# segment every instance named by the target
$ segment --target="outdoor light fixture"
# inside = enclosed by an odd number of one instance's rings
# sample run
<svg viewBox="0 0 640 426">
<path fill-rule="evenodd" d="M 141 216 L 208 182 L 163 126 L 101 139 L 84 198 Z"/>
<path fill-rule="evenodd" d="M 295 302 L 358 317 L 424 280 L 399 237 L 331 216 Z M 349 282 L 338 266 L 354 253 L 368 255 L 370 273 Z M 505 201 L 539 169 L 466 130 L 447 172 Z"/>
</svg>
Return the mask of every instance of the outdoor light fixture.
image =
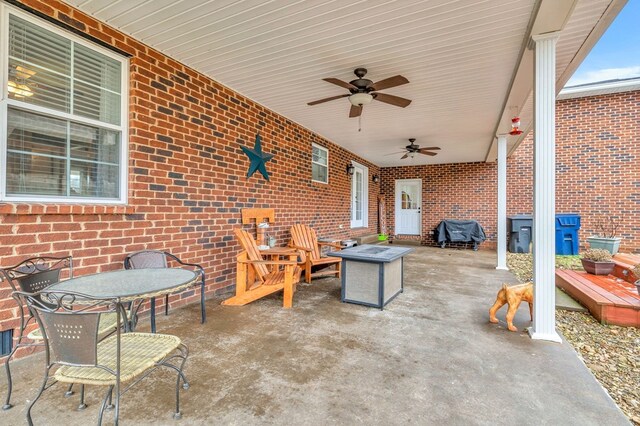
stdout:
<svg viewBox="0 0 640 426">
<path fill-rule="evenodd" d="M 510 132 L 508 133 L 511 135 L 519 135 L 523 133 L 519 128 L 521 123 L 520 122 L 520 118 L 516 116 L 512 118 L 512 125 L 511 123 L 512 128 Z"/>
<path fill-rule="evenodd" d="M 348 164 L 346 168 L 346 171 L 348 175 L 352 176 L 354 174 L 355 168 L 352 164 Z"/>
<path fill-rule="evenodd" d="M 380 179 L 378 175 L 373 175 L 372 177 L 372 181 L 375 183 L 379 183 L 380 181 Z"/>
<path fill-rule="evenodd" d="M 350 95 L 348 99 L 349 99 L 350 103 L 355 106 L 360 106 L 367 105 L 372 102 L 373 98 L 374 97 L 370 94 L 366 93 L 355 93 L 351 95 Z"/>
</svg>

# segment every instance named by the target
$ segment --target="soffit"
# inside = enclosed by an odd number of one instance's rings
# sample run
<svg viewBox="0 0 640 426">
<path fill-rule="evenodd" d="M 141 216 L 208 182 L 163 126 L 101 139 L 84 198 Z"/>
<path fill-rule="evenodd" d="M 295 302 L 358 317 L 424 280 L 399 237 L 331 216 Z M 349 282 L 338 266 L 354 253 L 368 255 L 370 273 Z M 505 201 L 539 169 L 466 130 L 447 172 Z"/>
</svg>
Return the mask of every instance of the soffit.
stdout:
<svg viewBox="0 0 640 426">
<path fill-rule="evenodd" d="M 485 161 L 518 60 L 535 4 L 535 0 L 493 0 L 477 1 L 451 0 L 273 1 L 191 0 L 67 0 L 68 3 L 294 121 L 379 166 Z M 349 102 L 343 99 L 308 107 L 307 102 L 347 92 L 343 89 L 320 80 L 327 76 L 349 81 L 355 78 L 351 72 L 358 67 L 368 68 L 367 78 L 376 81 L 398 74 L 408 77 L 410 84 L 382 91 L 414 100 L 411 105 L 403 109 L 375 101 L 363 109 L 362 131 L 358 131 L 358 119 L 348 118 Z M 587 29 L 594 25 L 594 15 L 582 10 L 567 36 L 558 45 L 559 75 L 578 49 Z M 400 161 L 401 154 L 387 155 L 401 150 L 413 136 L 421 146 L 439 146 L 443 149 L 437 157 L 418 156 Z M 603 0 L 582 0 L 602 9 Z"/>
</svg>

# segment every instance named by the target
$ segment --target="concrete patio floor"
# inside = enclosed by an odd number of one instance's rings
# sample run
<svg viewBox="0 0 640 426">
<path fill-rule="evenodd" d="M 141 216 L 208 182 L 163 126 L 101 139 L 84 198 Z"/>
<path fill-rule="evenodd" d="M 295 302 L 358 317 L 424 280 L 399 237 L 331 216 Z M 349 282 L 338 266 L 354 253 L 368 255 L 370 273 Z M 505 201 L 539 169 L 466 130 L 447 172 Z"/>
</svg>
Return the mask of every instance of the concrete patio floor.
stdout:
<svg viewBox="0 0 640 426">
<path fill-rule="evenodd" d="M 533 341 L 524 332 L 510 333 L 503 322 L 498 325 L 488 323 L 488 310 L 503 282 L 517 282 L 509 272 L 495 271 L 495 253 L 418 247 L 405 261 L 405 292 L 390 303 L 384 311 L 340 302 L 340 285 L 337 279 L 321 279 L 298 286 L 293 309 L 283 310 L 278 294 L 244 307 L 222 307 L 217 299 L 208 301 L 207 324 L 199 325 L 198 305 L 172 310 L 168 317 L 158 316 L 158 331 L 179 335 L 189 347 L 191 354 L 185 370 L 192 386 L 182 393 L 182 421 L 172 420 L 175 376 L 166 372 L 156 372 L 127 393 L 122 399 L 121 416 L 122 424 L 311 424 L 504 424 L 621 425 L 630 423 L 568 345 Z M 32 412 L 35 424 L 95 424 L 103 389 L 89 388 L 86 411 L 76 411 L 77 397 L 63 398 L 63 385 L 56 385 L 45 393 Z M 16 381 L 12 410 L 0 413 L 0 424 L 24 425 L 26 400 L 34 396 L 40 380 L 42 357 L 36 356 L 13 363 Z M 529 324 L 528 307 L 523 303 L 514 322 L 521 330 Z M 146 330 L 149 321 L 144 319 L 139 330 Z M 497 316 L 503 321 L 506 307 Z M 113 421 L 108 412 L 105 423 Z"/>
</svg>

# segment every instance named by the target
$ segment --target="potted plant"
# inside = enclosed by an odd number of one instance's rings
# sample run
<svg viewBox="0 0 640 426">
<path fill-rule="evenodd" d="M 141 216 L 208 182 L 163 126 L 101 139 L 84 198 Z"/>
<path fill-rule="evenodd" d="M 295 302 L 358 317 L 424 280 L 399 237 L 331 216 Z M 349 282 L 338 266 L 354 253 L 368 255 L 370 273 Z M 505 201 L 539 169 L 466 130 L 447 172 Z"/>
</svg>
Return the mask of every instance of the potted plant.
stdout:
<svg viewBox="0 0 640 426">
<path fill-rule="evenodd" d="M 610 252 L 604 249 L 591 249 L 583 252 L 581 259 L 582 265 L 586 272 L 597 275 L 607 275 L 611 273 L 615 265 L 615 264 L 612 260 L 612 256 Z"/>
<path fill-rule="evenodd" d="M 640 263 L 630 270 L 635 277 L 636 278 L 635 283 L 638 293 L 640 294 Z"/>
<path fill-rule="evenodd" d="M 604 217 L 604 216 L 597 220 L 596 225 L 597 234 L 586 239 L 588 240 L 591 249 L 603 249 L 609 251 L 610 255 L 615 255 L 619 249 L 621 238 L 617 237 L 617 231 L 620 225 L 620 220 L 613 216 Z"/>
</svg>

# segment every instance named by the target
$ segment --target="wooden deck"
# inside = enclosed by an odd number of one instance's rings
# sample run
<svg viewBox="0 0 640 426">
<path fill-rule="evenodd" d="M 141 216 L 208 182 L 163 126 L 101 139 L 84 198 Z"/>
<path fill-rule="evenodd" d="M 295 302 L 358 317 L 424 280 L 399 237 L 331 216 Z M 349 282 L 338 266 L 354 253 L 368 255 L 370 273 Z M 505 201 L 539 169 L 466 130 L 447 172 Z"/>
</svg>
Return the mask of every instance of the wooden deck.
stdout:
<svg viewBox="0 0 640 426">
<path fill-rule="evenodd" d="M 598 276 L 579 271 L 565 270 L 556 270 L 556 285 L 588 308 L 592 315 L 602 323 L 615 325 L 640 327 L 640 296 L 637 292 L 635 285 L 611 275 L 605 276 Z"/>
<path fill-rule="evenodd" d="M 635 282 L 636 279 L 640 279 L 640 277 L 636 277 L 631 274 L 630 271 L 635 265 L 640 264 L 640 255 L 634 254 L 619 253 L 614 256 L 613 260 L 616 264 L 613 273 L 611 274 L 615 276 L 631 283 Z"/>
</svg>

